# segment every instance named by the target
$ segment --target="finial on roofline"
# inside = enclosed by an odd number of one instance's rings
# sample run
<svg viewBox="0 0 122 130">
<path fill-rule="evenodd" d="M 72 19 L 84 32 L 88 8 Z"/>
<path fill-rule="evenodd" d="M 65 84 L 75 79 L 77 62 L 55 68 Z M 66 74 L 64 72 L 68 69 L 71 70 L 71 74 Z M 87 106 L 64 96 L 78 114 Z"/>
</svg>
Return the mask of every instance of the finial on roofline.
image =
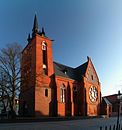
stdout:
<svg viewBox="0 0 122 130">
<path fill-rule="evenodd" d="M 87 56 L 87 59 L 88 61 L 91 60 L 91 57 Z"/>
</svg>

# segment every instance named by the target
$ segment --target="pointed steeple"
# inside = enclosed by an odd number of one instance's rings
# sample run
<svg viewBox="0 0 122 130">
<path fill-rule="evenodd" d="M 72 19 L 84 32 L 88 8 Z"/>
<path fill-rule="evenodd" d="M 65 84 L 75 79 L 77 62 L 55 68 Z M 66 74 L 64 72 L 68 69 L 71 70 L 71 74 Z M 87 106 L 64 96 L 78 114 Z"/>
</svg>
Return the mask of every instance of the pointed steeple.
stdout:
<svg viewBox="0 0 122 130">
<path fill-rule="evenodd" d="M 39 32 L 38 23 L 36 14 L 35 14 L 33 27 L 32 32 L 32 36 L 36 36 L 34 35 Z"/>
</svg>

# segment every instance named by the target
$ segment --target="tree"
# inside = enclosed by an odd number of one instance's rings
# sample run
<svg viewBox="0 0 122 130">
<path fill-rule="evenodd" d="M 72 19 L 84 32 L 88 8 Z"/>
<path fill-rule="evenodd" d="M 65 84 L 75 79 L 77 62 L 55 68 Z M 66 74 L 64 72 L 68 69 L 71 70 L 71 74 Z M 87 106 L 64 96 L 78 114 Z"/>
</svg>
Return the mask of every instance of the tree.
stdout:
<svg viewBox="0 0 122 130">
<path fill-rule="evenodd" d="M 17 43 L 11 43 L 13 44 L 8 44 L 6 47 L 6 48 L 1 49 L 0 54 L 0 99 L 3 104 L 5 109 L 9 105 L 10 110 L 13 114 L 15 111 L 15 98 L 17 98 L 19 93 L 20 85 L 21 81 L 21 77 L 20 73 L 21 69 L 20 70 L 21 53 L 22 47 Z M 6 102 L 5 100 L 6 98 Z"/>
</svg>

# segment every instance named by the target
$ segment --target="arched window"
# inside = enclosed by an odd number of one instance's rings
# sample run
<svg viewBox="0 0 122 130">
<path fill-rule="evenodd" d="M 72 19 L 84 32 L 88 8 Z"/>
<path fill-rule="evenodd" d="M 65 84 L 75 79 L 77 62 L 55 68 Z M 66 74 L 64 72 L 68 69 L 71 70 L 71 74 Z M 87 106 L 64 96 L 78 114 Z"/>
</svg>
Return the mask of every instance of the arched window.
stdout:
<svg viewBox="0 0 122 130">
<path fill-rule="evenodd" d="M 66 99 L 66 89 L 64 84 L 63 84 L 60 89 L 60 99 L 62 103 L 65 103 Z"/>
<path fill-rule="evenodd" d="M 47 74 L 47 46 L 45 41 L 43 41 L 42 44 L 42 54 L 43 58 L 42 56 L 43 60 L 42 58 L 43 62 L 43 70 L 44 74 Z"/>
</svg>

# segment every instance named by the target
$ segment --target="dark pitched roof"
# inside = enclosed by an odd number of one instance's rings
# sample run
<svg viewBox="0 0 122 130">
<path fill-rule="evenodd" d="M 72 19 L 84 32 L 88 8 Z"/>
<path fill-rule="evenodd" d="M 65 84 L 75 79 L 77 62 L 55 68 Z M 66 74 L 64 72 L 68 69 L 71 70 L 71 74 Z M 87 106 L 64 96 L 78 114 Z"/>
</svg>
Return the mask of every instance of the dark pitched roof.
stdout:
<svg viewBox="0 0 122 130">
<path fill-rule="evenodd" d="M 86 62 L 85 63 L 81 65 L 76 68 L 75 67 L 75 71 L 77 78 L 77 80 L 82 80 L 82 76 L 85 75 L 86 69 L 87 69 L 88 61 Z"/>
<path fill-rule="evenodd" d="M 117 98 L 118 94 L 114 94 L 112 95 L 105 96 L 102 98 L 107 98 L 108 99 L 111 104 L 112 102 L 112 104 L 117 102 Z"/>
<path fill-rule="evenodd" d="M 73 68 L 59 63 L 55 62 L 54 63 L 54 67 L 55 75 L 61 76 L 62 77 L 71 78 L 69 79 L 79 80 L 77 81 L 82 80 L 82 75 L 84 75 L 85 74 L 88 62 L 85 63 L 76 68 Z"/>
<path fill-rule="evenodd" d="M 103 97 L 103 99 L 107 105 L 112 105 L 110 101 L 105 97 Z"/>
<path fill-rule="evenodd" d="M 55 75 L 57 75 L 63 77 L 70 78 L 71 79 L 75 79 L 74 70 L 74 68 L 69 67 L 65 65 L 59 64 L 61 63 L 54 62 L 54 67 Z"/>
</svg>

